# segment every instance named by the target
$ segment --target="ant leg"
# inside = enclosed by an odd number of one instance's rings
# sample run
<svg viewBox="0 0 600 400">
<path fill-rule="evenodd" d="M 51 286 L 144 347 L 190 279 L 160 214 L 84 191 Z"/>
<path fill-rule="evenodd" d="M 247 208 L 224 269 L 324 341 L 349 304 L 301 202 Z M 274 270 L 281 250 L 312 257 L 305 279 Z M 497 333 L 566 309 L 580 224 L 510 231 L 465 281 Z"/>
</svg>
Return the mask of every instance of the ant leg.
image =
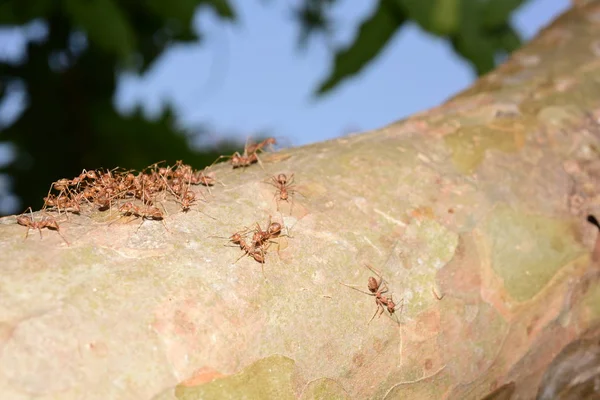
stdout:
<svg viewBox="0 0 600 400">
<path fill-rule="evenodd" d="M 379 277 L 381 278 L 382 275 L 381 272 L 369 264 L 366 263 L 363 265 L 374 273 Z"/>
<path fill-rule="evenodd" d="M 141 222 L 135 232 L 136 235 L 137 233 L 144 223 L 145 221 L 145 220 L 142 216 L 141 221 Z M 132 220 L 128 222 L 134 221 Z"/>
<path fill-rule="evenodd" d="M 168 217 L 168 213 L 163 203 L 161 202 L 159 202 L 160 205 L 163 209 L 165 218 L 166 217 Z M 172 233 L 168 228 L 166 225 L 164 218 L 161 218 L 161 221 L 165 229 L 170 233 Z"/>
<path fill-rule="evenodd" d="M 279 200 L 280 202 L 279 195 L 280 197 L 279 193 L 275 193 L 275 196 L 274 194 L 273 198 L 276 202 L 276 206 L 278 212 L 279 210 Z"/>
<path fill-rule="evenodd" d="M 247 255 L 249 256 L 250 255 L 250 251 L 246 250 L 248 249 L 243 249 L 244 253 L 238 258 L 237 258 L 235 262 L 234 260 L 234 264 L 236 263 L 242 258 Z"/>
<path fill-rule="evenodd" d="M 161 221 L 164 227 L 167 232 L 172 233 L 168 228 L 165 221 L 163 220 L 165 219 L 161 219 Z"/>
<path fill-rule="evenodd" d="M 340 284 L 355 290 L 368 295 L 374 296 L 374 294 L 370 292 L 367 292 L 357 288 L 358 285 L 351 285 L 340 282 L 339 282 Z"/>
<path fill-rule="evenodd" d="M 380 310 L 380 308 L 382 312 L 383 310 L 383 306 L 381 304 L 377 303 L 377 308 L 375 312 L 371 318 L 367 323 L 367 325 L 372 321 Z"/>
<path fill-rule="evenodd" d="M 229 158 L 227 159 L 233 158 L 237 153 L 239 156 L 239 153 L 237 152 L 233 154 L 235 155 L 227 156 L 221 155 L 209 166 L 206 168 L 210 168 L 214 165 L 220 160 L 224 158 Z"/>
<path fill-rule="evenodd" d="M 390 290 L 389 289 L 386 283 L 382 280 L 381 282 L 383 285 L 380 284 L 378 288 L 380 294 L 386 293 Z M 383 290 L 381 290 L 382 288 L 383 286 Z"/>
<path fill-rule="evenodd" d="M 267 282 L 268 280 L 265 273 L 264 268 L 266 253 L 265 253 L 263 248 L 261 246 L 260 250 L 261 254 L 261 269 L 263 276 L 263 277 Z"/>
<path fill-rule="evenodd" d="M 108 224 L 108 226 L 109 226 L 113 224 L 124 218 L 126 218 L 127 215 L 121 215 L 121 216 Z M 128 223 L 138 218 L 134 217 L 135 218 L 125 223 Z"/>
<path fill-rule="evenodd" d="M 69 242 L 60 231 L 61 230 L 56 230 L 56 231 L 67 244 L 69 247 L 70 245 L 70 243 Z"/>
<path fill-rule="evenodd" d="M 266 171 L 262 162 L 260 158 L 257 153 L 254 153 L 258 163 L 261 167 L 261 170 L 262 168 L 265 173 Z"/>
</svg>

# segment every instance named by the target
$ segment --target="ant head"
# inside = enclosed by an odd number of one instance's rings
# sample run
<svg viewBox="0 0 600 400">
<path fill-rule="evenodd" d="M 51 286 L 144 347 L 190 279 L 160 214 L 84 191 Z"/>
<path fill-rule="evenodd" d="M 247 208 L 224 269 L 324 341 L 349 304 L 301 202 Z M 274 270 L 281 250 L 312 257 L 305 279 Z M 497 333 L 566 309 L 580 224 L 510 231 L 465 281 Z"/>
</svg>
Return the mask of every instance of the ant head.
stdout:
<svg viewBox="0 0 600 400">
<path fill-rule="evenodd" d="M 277 182 L 281 184 L 286 184 L 287 180 L 287 176 L 286 175 L 282 173 L 283 174 L 279 174 L 276 179 L 277 179 Z"/>
<path fill-rule="evenodd" d="M 368 282 L 368 289 L 373 293 L 374 293 L 378 290 L 379 286 L 378 282 L 377 281 L 374 277 L 369 277 Z"/>
<path fill-rule="evenodd" d="M 276 222 L 272 222 L 268 228 L 268 233 L 272 235 L 273 236 L 279 235 L 281 232 L 282 228 L 281 224 L 280 224 Z"/>
<path fill-rule="evenodd" d="M 277 142 L 275 138 L 270 137 L 270 138 L 265 139 L 264 143 L 266 144 L 264 145 L 273 145 L 277 144 Z"/>
<path fill-rule="evenodd" d="M 230 236 L 229 240 L 234 243 L 240 243 L 242 239 L 240 233 L 234 233 L 234 234 Z"/>
<path fill-rule="evenodd" d="M 95 171 L 91 170 L 86 173 L 86 177 L 88 177 L 90 179 L 96 180 L 98 177 Z"/>
</svg>

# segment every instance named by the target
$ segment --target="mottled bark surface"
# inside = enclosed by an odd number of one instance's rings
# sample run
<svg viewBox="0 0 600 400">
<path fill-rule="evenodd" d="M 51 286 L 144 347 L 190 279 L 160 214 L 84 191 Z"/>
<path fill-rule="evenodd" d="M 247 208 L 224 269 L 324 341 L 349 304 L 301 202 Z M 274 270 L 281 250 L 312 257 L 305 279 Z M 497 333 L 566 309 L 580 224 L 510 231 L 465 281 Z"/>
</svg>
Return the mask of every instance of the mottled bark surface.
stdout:
<svg viewBox="0 0 600 400">
<path fill-rule="evenodd" d="M 567 13 L 500 68 L 442 106 L 375 131 L 262 156 L 266 172 L 256 165 L 242 172 L 223 165 L 214 169 L 223 184 L 215 186 L 207 202 L 183 214 L 175 204 L 164 204 L 170 214 L 164 221 L 130 222 L 98 211 L 60 221 L 68 246 L 55 232 L 44 231 L 43 239 L 34 231 L 23 241 L 25 230 L 10 217 L 0 220 L 0 398 L 7 399 L 349 399 L 479 399 L 491 393 L 495 399 L 534 399 L 544 373 L 557 374 L 556 363 L 570 358 L 569 353 L 550 366 L 555 356 L 571 342 L 588 343 L 594 336 L 600 317 L 600 267 L 590 261 L 597 230 L 585 221 L 587 213 L 600 214 L 600 4 L 594 3 Z M 222 238 L 258 221 L 264 227 L 270 215 L 291 230 L 268 252 L 264 280 L 260 264 L 247 257 L 233 263 L 242 253 Z M 366 287 L 370 273 L 362 264 L 369 263 L 382 271 L 396 302 L 405 301 L 397 321 L 384 315 L 366 324 L 376 308 L 374 298 L 342 286 L 340 282 Z M 281 202 L 281 213 L 277 212 L 273 187 L 263 182 L 269 174 L 295 173 L 297 193 L 293 205 Z"/>
</svg>

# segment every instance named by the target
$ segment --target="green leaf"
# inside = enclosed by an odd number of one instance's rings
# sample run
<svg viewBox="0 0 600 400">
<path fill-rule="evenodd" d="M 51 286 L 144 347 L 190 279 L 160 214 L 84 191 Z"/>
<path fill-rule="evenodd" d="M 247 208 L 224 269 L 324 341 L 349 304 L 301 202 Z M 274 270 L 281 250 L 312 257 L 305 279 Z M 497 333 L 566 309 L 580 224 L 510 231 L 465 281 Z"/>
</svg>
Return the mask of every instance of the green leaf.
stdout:
<svg viewBox="0 0 600 400">
<path fill-rule="evenodd" d="M 528 0 L 489 0 L 483 4 L 485 4 L 482 19 L 482 25 L 489 29 L 490 28 L 495 28 L 500 27 L 508 22 L 511 15 L 514 11 Z"/>
<path fill-rule="evenodd" d="M 228 0 L 208 0 L 207 2 L 213 7 L 218 15 L 225 19 L 235 20 L 236 16 L 233 9 L 230 5 Z"/>
<path fill-rule="evenodd" d="M 494 68 L 495 64 L 496 47 L 494 42 L 480 33 L 481 34 L 469 34 L 461 33 L 461 34 L 452 38 L 452 44 L 455 50 L 463 57 L 470 61 L 479 76 L 480 76 L 490 71 Z"/>
<path fill-rule="evenodd" d="M 460 10 L 461 0 L 436 0 L 431 10 L 431 20 L 432 32 L 433 32 L 439 35 L 446 35 L 455 33 L 458 31 L 460 22 Z"/>
<path fill-rule="evenodd" d="M 497 48 L 502 50 L 507 53 L 511 53 L 516 50 L 522 45 L 522 41 L 520 35 L 511 25 L 507 24 L 500 29 L 496 31 L 495 39 L 497 42 Z"/>
<path fill-rule="evenodd" d="M 81 29 L 87 34 L 90 41 L 95 43 L 106 51 L 114 54 L 122 58 L 126 58 L 134 51 L 135 43 L 135 35 L 132 27 L 122 10 L 113 0 L 65 0 L 64 4 L 67 13 L 72 20 L 73 24 Z"/>
<path fill-rule="evenodd" d="M 172 0 L 168 2 L 161 0 L 147 0 L 146 3 L 148 7 L 158 16 L 162 19 L 166 19 L 171 18 L 176 20 L 184 26 L 189 26 L 193 19 L 196 8 L 205 1 L 199 0 Z"/>
<path fill-rule="evenodd" d="M 431 17 L 432 11 L 437 0 L 399 0 L 399 2 L 403 8 L 404 11 L 410 19 L 414 20 L 417 23 L 424 29 L 431 32 L 433 31 L 432 19 Z"/>
<path fill-rule="evenodd" d="M 398 5 L 392 0 L 380 0 L 375 12 L 362 23 L 354 41 L 348 48 L 339 50 L 335 56 L 333 70 L 327 78 L 322 82 L 317 91 L 317 95 L 321 95 L 331 90 L 343 80 L 356 74 L 378 55 L 394 34 L 403 24 L 406 20 L 406 17 Z"/>
</svg>

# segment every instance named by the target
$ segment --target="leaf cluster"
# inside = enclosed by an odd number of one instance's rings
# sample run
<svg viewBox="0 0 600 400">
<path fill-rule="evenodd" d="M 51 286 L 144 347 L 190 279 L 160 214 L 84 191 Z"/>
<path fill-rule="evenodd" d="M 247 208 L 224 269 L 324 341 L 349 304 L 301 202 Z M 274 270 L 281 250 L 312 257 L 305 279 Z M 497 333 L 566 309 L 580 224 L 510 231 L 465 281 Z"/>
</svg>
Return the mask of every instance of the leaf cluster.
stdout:
<svg viewBox="0 0 600 400">
<path fill-rule="evenodd" d="M 510 15 L 527 0 L 378 0 L 372 12 L 361 24 L 353 41 L 348 45 L 336 51 L 331 71 L 317 89 L 317 93 L 322 95 L 337 87 L 342 81 L 357 74 L 379 55 L 397 32 L 409 22 L 414 22 L 426 32 L 449 40 L 457 54 L 469 62 L 477 74 L 481 75 L 493 69 L 498 56 L 512 52 L 520 46 L 521 40 L 518 33 L 510 21 Z M 328 6 L 320 8 L 324 14 L 332 9 L 332 1 L 321 2 Z M 332 24 L 326 16 L 312 19 L 325 21 L 324 29 Z M 406 55 L 407 63 L 410 55 Z"/>
</svg>

